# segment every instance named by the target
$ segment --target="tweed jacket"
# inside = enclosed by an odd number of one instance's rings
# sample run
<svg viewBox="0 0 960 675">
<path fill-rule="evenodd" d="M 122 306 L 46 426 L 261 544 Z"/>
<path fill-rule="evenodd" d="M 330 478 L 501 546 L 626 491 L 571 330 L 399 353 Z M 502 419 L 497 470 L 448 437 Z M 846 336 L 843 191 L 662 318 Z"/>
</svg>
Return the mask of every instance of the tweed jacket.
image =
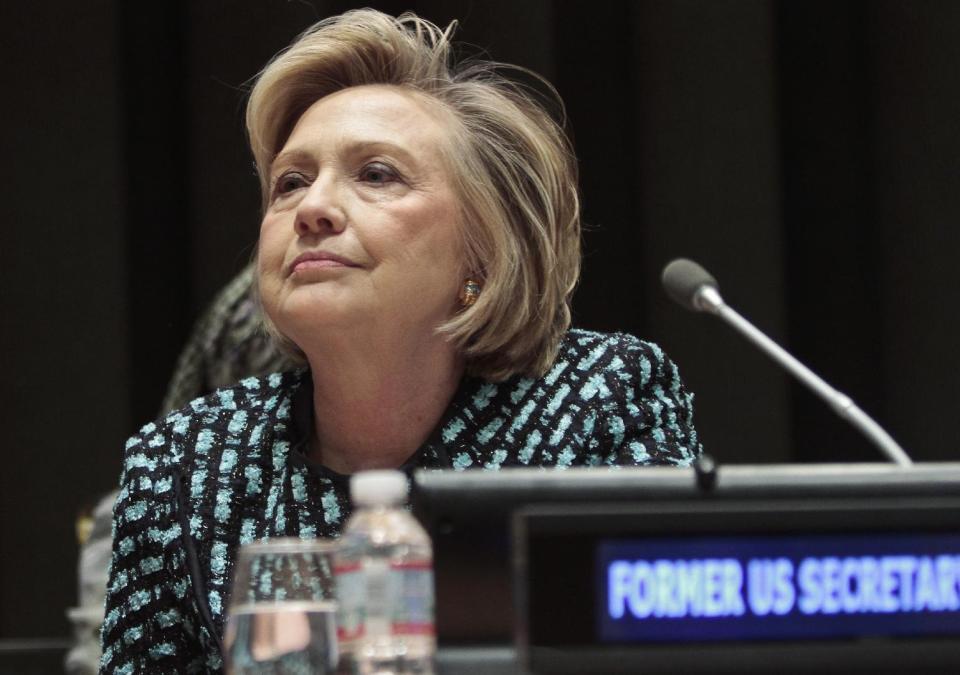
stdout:
<svg viewBox="0 0 960 675">
<path fill-rule="evenodd" d="M 101 673 L 218 672 L 223 668 L 221 644 L 231 573 L 238 546 L 256 539 L 281 536 L 336 537 L 350 512 L 347 477 L 310 463 L 303 452 L 313 427 L 312 388 L 307 370 L 251 378 L 197 400 L 142 429 L 127 442 L 119 495 L 114 510 L 114 547 L 102 637 Z M 430 438 L 402 468 L 501 469 L 518 466 L 557 467 L 662 464 L 685 466 L 701 452 L 692 421 L 692 395 L 685 390 L 675 366 L 657 346 L 627 335 L 571 330 L 565 337 L 553 368 L 542 378 L 517 377 L 497 384 L 466 376 L 445 415 Z"/>
</svg>

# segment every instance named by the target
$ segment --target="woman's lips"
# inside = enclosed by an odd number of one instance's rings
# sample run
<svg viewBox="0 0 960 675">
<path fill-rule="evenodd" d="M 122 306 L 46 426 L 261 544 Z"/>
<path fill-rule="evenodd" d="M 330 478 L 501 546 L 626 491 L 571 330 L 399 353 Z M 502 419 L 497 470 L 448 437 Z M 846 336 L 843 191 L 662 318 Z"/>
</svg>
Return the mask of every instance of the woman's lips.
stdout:
<svg viewBox="0 0 960 675">
<path fill-rule="evenodd" d="M 351 260 L 342 256 L 328 252 L 308 252 L 302 254 L 296 258 L 290 266 L 289 270 L 289 274 L 312 269 L 358 267 L 358 265 Z"/>
</svg>

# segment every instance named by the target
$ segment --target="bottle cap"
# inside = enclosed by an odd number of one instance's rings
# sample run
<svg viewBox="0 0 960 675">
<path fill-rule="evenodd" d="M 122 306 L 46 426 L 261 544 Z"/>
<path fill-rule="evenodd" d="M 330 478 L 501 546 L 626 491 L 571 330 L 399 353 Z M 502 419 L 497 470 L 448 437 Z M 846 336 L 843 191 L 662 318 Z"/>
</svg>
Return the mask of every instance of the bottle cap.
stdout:
<svg viewBox="0 0 960 675">
<path fill-rule="evenodd" d="M 364 506 L 370 506 L 393 505 L 403 503 L 406 499 L 408 492 L 407 476 L 403 473 L 395 470 L 375 470 L 360 472 L 350 477 L 350 492 L 353 503 Z"/>
</svg>

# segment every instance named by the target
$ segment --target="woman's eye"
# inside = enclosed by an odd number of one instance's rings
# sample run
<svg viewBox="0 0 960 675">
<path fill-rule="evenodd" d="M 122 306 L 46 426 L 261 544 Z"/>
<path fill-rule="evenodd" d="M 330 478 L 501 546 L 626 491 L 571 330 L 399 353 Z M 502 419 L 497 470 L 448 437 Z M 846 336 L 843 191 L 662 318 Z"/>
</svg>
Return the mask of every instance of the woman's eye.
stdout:
<svg viewBox="0 0 960 675">
<path fill-rule="evenodd" d="M 276 194 L 280 195 L 284 195 L 295 190 L 308 185 L 308 180 L 304 175 L 298 172 L 289 172 L 280 176 L 276 181 L 275 190 Z"/>
<path fill-rule="evenodd" d="M 399 180 L 398 174 L 390 167 L 381 163 L 372 163 L 365 166 L 360 173 L 360 179 L 365 182 L 376 184 L 385 184 Z"/>
</svg>

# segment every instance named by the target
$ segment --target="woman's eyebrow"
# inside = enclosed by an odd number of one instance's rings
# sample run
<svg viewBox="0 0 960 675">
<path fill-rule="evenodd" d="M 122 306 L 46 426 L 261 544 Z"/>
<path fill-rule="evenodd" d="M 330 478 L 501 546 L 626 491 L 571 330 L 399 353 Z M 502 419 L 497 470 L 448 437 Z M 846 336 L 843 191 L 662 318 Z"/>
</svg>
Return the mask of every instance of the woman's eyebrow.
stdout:
<svg viewBox="0 0 960 675">
<path fill-rule="evenodd" d="M 376 139 L 354 138 L 345 141 L 336 148 L 338 153 L 352 155 L 373 152 L 382 152 L 396 156 L 405 162 L 417 164 L 417 158 L 415 154 L 399 143 L 380 138 Z M 313 160 L 315 155 L 306 148 L 298 147 L 280 152 L 270 164 L 271 170 L 275 165 L 284 163 L 291 164 L 304 160 Z"/>
<path fill-rule="evenodd" d="M 270 175 L 273 175 L 275 167 L 286 164 L 296 164 L 299 162 L 309 160 L 311 157 L 310 153 L 298 148 L 280 152 L 273 160 L 270 164 Z"/>
<path fill-rule="evenodd" d="M 418 168 L 420 164 L 417 159 L 416 155 L 402 145 L 393 142 L 388 140 L 378 139 L 361 139 L 352 139 L 344 143 L 341 149 L 345 154 L 350 155 L 373 153 L 380 152 L 394 156 L 404 163 Z"/>
<path fill-rule="evenodd" d="M 357 138 L 347 140 L 337 148 L 337 153 L 348 157 L 366 154 L 381 153 L 393 156 L 408 168 L 414 170 L 420 170 L 424 164 L 424 158 L 418 158 L 416 154 L 409 150 L 404 146 L 385 139 L 369 139 Z M 280 152 L 270 164 L 270 176 L 274 175 L 277 167 L 288 165 L 294 165 L 304 162 L 316 162 L 316 155 L 305 148 L 298 147 Z"/>
</svg>

